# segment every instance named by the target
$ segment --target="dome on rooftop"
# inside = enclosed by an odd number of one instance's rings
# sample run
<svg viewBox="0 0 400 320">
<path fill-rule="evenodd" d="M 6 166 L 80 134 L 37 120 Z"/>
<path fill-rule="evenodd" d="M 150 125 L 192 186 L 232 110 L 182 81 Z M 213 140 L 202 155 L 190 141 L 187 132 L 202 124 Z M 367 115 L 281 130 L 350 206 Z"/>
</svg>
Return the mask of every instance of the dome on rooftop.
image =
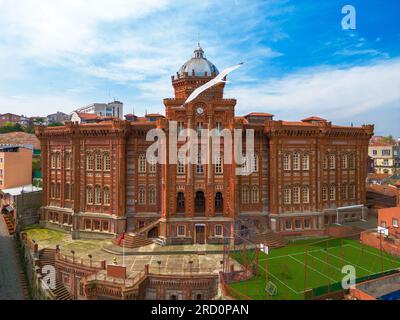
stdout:
<svg viewBox="0 0 400 320">
<path fill-rule="evenodd" d="M 198 43 L 198 47 L 194 50 L 194 54 L 192 58 L 183 64 L 179 71 L 179 75 L 183 76 L 186 71 L 191 76 L 194 70 L 195 76 L 205 76 L 205 75 L 209 76 L 213 73 L 218 74 L 219 72 L 215 65 L 208 60 L 204 55 L 204 51 Z"/>
</svg>

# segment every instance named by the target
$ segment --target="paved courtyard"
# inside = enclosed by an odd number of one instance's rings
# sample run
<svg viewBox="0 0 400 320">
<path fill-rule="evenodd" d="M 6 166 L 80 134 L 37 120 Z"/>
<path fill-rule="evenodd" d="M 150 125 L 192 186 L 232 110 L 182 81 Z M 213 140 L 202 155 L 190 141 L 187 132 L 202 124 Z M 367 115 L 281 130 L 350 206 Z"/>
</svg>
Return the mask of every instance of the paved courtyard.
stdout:
<svg viewBox="0 0 400 320">
<path fill-rule="evenodd" d="M 139 272 L 144 270 L 144 265 L 149 264 L 151 273 L 172 274 L 218 273 L 221 269 L 222 254 L 208 253 L 203 252 L 206 247 L 202 248 L 198 245 L 192 246 L 173 246 L 173 248 L 165 247 L 164 252 L 158 255 L 156 250 L 154 254 L 118 255 L 113 254 L 102 250 L 103 246 L 111 245 L 111 240 L 72 240 L 70 234 L 52 230 L 36 227 L 25 230 L 29 238 L 34 240 L 39 244 L 39 249 L 48 248 L 55 248 L 58 244 L 63 255 L 71 256 L 71 250 L 75 251 L 75 257 L 78 259 L 88 260 L 88 254 L 93 255 L 93 261 L 105 260 L 110 265 L 115 258 L 118 264 L 123 264 L 127 266 L 128 276 L 133 277 Z M 198 255 L 195 253 L 185 254 L 184 251 L 199 251 Z M 168 254 L 169 251 L 174 251 L 174 254 Z M 183 253 L 176 253 L 179 249 Z M 239 264 L 236 268 L 239 269 Z"/>
<path fill-rule="evenodd" d="M 13 239 L 8 234 L 7 228 L 2 217 L 0 215 L 0 300 L 21 300 L 24 298 L 19 276 L 17 264 L 17 259 Z"/>
</svg>

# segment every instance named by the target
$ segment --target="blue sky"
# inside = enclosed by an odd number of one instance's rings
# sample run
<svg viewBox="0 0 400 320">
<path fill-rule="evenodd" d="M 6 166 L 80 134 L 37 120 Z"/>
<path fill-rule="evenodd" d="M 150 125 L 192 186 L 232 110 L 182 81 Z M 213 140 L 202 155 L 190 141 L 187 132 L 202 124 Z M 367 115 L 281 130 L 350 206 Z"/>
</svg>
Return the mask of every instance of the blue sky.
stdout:
<svg viewBox="0 0 400 320">
<path fill-rule="evenodd" d="M 263 111 L 275 114 L 275 119 L 298 120 L 310 115 L 322 116 L 335 123 L 344 125 L 370 123 L 376 124 L 375 134 L 400 134 L 400 2 L 387 0 L 261 1 L 233 0 L 229 1 L 137 0 L 57 0 L 0 0 L 0 113 L 9 111 L 29 115 L 45 115 L 59 110 L 69 112 L 78 107 L 94 102 L 106 102 L 115 98 L 124 102 L 125 113 L 163 112 L 162 98 L 173 96 L 170 76 L 188 59 L 199 39 L 208 59 L 221 69 L 244 60 L 245 65 L 231 76 L 225 92 L 226 97 L 238 98 L 237 115 L 253 111 Z M 356 8 L 356 30 L 341 30 L 342 8 L 347 3 Z"/>
</svg>

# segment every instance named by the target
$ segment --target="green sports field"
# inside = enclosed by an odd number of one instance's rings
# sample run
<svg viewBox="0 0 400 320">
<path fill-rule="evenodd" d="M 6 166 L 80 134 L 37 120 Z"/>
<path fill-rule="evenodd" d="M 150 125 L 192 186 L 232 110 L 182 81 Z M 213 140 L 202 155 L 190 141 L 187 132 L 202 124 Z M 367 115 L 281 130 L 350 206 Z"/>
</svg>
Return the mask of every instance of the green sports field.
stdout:
<svg viewBox="0 0 400 320">
<path fill-rule="evenodd" d="M 343 266 L 350 265 L 354 267 L 356 272 L 356 278 L 360 280 L 370 276 L 396 269 L 400 267 L 400 259 L 372 247 L 360 244 L 358 241 L 346 239 L 319 239 L 298 241 L 283 248 L 271 249 L 268 259 L 268 270 L 269 280 L 276 289 L 276 294 L 268 296 L 268 299 L 280 300 L 285 299 L 305 299 L 304 291 L 308 291 L 308 297 L 324 292 L 331 292 L 341 288 L 340 284 L 345 274 L 341 272 Z M 258 271 L 256 276 L 249 280 L 229 284 L 229 295 L 239 299 L 267 299 L 265 290 L 266 284 L 266 257 L 265 253 L 260 253 L 258 259 Z M 245 255 L 243 251 L 234 253 L 230 256 L 242 264 L 255 262 L 255 250 L 248 250 Z M 311 293 L 311 288 L 319 288 Z"/>
</svg>

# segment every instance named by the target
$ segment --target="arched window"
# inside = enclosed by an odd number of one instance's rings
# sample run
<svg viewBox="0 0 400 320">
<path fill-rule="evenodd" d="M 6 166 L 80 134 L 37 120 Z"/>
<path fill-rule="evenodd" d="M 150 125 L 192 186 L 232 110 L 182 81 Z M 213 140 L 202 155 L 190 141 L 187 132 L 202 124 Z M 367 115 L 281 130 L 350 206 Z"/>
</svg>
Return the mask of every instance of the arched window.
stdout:
<svg viewBox="0 0 400 320">
<path fill-rule="evenodd" d="M 309 170 L 309 154 L 303 154 L 302 161 L 302 170 Z"/>
<path fill-rule="evenodd" d="M 293 156 L 293 170 L 300 170 L 300 154 L 298 153 L 294 153 Z"/>
<path fill-rule="evenodd" d="M 70 152 L 66 152 L 65 155 L 65 169 L 71 169 L 71 156 Z"/>
<path fill-rule="evenodd" d="M 64 186 L 64 198 L 65 200 L 69 200 L 70 198 L 70 185 L 71 184 L 67 183 Z"/>
<path fill-rule="evenodd" d="M 55 153 L 51 153 L 50 158 L 51 167 L 52 169 L 56 168 L 56 157 Z"/>
<path fill-rule="evenodd" d="M 222 159 L 221 155 L 217 155 L 216 158 L 215 169 L 215 173 L 218 174 L 222 174 L 223 172 Z"/>
<path fill-rule="evenodd" d="M 139 168 L 138 172 L 141 173 L 146 173 L 146 159 L 145 154 L 140 154 L 139 157 L 139 161 L 138 170 Z"/>
<path fill-rule="evenodd" d="M 327 187 L 328 186 L 324 185 L 322 187 L 322 201 L 327 201 Z"/>
<path fill-rule="evenodd" d="M 291 190 L 290 186 L 285 186 L 284 191 L 284 204 L 291 204 Z"/>
<path fill-rule="evenodd" d="M 349 187 L 345 184 L 342 184 L 341 189 L 341 196 L 342 200 L 347 200 L 348 198 L 348 188 L 346 187 Z"/>
<path fill-rule="evenodd" d="M 110 171 L 111 169 L 111 161 L 109 153 L 105 153 L 104 156 L 104 167 L 105 171 Z"/>
<path fill-rule="evenodd" d="M 348 156 L 349 155 L 345 154 L 344 155 L 343 154 L 341 158 L 342 162 L 342 169 L 347 169 L 348 167 Z"/>
<path fill-rule="evenodd" d="M 96 171 L 101 171 L 102 169 L 102 157 L 101 153 L 96 153 L 95 163 Z"/>
<path fill-rule="evenodd" d="M 284 169 L 285 171 L 289 171 L 291 166 L 291 161 L 290 161 L 291 159 L 290 154 L 285 154 L 284 157 Z"/>
<path fill-rule="evenodd" d="M 180 211 L 184 210 L 185 206 L 185 196 L 183 192 L 178 192 L 177 197 L 177 207 L 178 211 Z"/>
<path fill-rule="evenodd" d="M 110 205 L 110 190 L 108 186 L 105 186 L 103 190 L 104 196 L 104 205 Z"/>
<path fill-rule="evenodd" d="M 253 186 L 252 189 L 252 203 L 256 203 L 255 204 L 259 203 L 259 188 L 257 186 Z"/>
<path fill-rule="evenodd" d="M 249 190 L 248 186 L 244 185 L 246 186 L 242 186 L 242 203 L 244 204 L 248 204 L 249 200 Z"/>
<path fill-rule="evenodd" d="M 101 187 L 98 185 L 96 185 L 95 188 L 95 204 L 97 205 L 101 205 L 102 203 L 102 196 Z"/>
<path fill-rule="evenodd" d="M 61 156 L 60 152 L 57 152 L 56 155 L 56 165 L 59 170 L 61 167 Z"/>
<path fill-rule="evenodd" d="M 336 196 L 336 186 L 333 184 L 330 185 L 329 196 L 330 200 L 335 200 Z"/>
<path fill-rule="evenodd" d="M 87 186 L 86 189 L 86 203 L 89 204 L 93 204 L 93 191 L 91 186 Z"/>
<path fill-rule="evenodd" d="M 146 203 L 146 192 L 144 187 L 142 186 L 143 187 L 139 187 L 139 196 L 138 201 L 140 205 L 145 205 Z"/>
<path fill-rule="evenodd" d="M 299 204 L 300 202 L 300 187 L 299 185 L 295 185 L 293 188 L 293 203 L 295 204 Z"/>
<path fill-rule="evenodd" d="M 93 170 L 94 166 L 94 159 L 92 154 L 90 153 L 88 153 L 86 157 L 86 169 L 89 170 Z"/>
<path fill-rule="evenodd" d="M 156 202 L 156 193 L 155 188 L 154 186 L 150 186 L 149 191 L 149 203 L 150 205 L 154 205 Z"/>
<path fill-rule="evenodd" d="M 336 165 L 335 156 L 334 154 L 330 154 L 329 157 L 329 168 L 331 169 L 335 169 Z"/>
<path fill-rule="evenodd" d="M 253 157 L 253 164 L 252 162 L 253 168 L 252 167 L 253 171 L 254 172 L 258 172 L 259 168 L 259 158 L 257 154 L 254 154 Z"/>
<path fill-rule="evenodd" d="M 309 202 L 309 187 L 307 186 L 303 186 L 302 191 L 302 203 L 304 204 L 308 204 Z"/>
<path fill-rule="evenodd" d="M 156 173 L 156 160 L 154 156 L 153 156 L 149 159 L 148 163 L 149 161 L 149 173 Z"/>
<path fill-rule="evenodd" d="M 221 192 L 217 192 L 215 195 L 215 209 L 217 210 L 221 210 L 223 207 L 223 196 Z"/>
</svg>

